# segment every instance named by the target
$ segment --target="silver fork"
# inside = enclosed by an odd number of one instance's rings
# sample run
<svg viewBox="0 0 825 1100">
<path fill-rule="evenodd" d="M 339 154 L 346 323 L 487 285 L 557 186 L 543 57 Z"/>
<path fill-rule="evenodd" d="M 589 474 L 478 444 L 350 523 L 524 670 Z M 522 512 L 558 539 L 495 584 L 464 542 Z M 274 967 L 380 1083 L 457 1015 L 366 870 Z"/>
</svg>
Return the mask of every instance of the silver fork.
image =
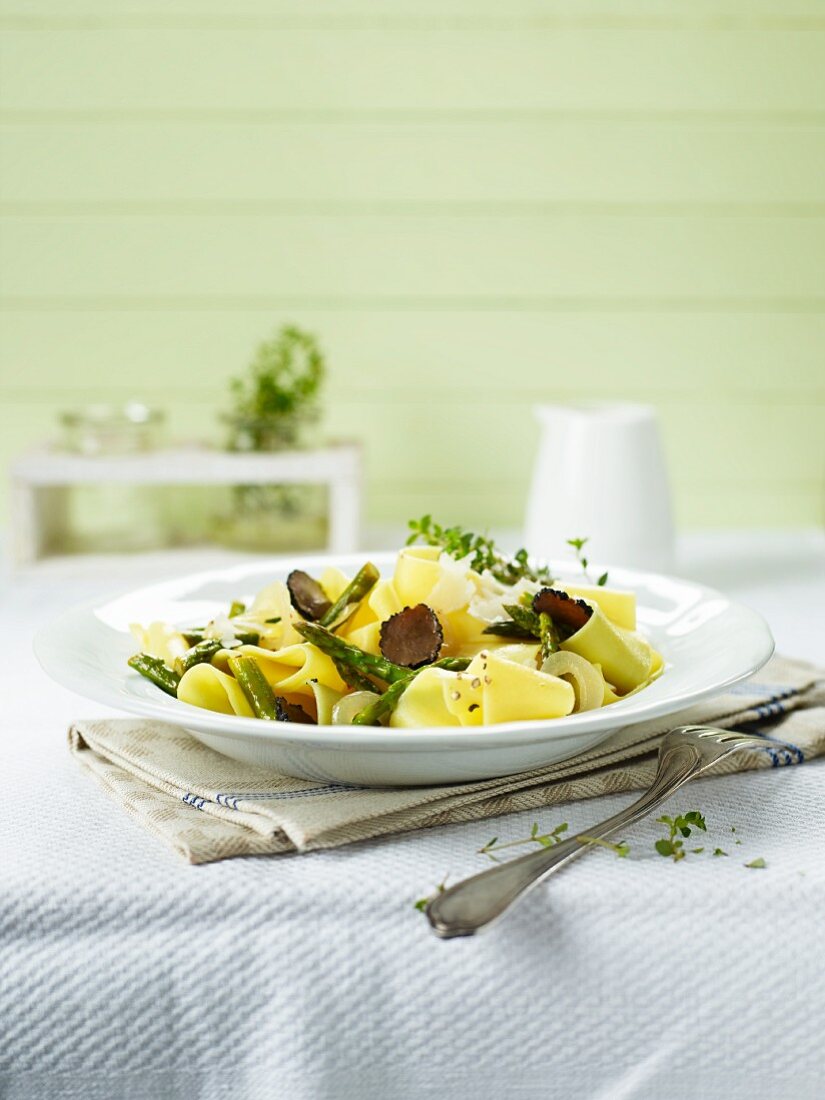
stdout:
<svg viewBox="0 0 825 1100">
<path fill-rule="evenodd" d="M 444 938 L 473 935 L 501 917 L 513 902 L 562 865 L 580 856 L 595 846 L 589 838 L 602 839 L 642 819 L 688 781 L 740 749 L 760 749 L 796 753 L 795 747 L 784 742 L 711 727 L 688 725 L 675 728 L 666 734 L 659 747 L 657 774 L 649 790 L 635 802 L 617 814 L 575 836 L 552 847 L 533 852 L 484 871 L 449 888 L 435 897 L 427 906 L 426 914 L 436 934 Z"/>
</svg>

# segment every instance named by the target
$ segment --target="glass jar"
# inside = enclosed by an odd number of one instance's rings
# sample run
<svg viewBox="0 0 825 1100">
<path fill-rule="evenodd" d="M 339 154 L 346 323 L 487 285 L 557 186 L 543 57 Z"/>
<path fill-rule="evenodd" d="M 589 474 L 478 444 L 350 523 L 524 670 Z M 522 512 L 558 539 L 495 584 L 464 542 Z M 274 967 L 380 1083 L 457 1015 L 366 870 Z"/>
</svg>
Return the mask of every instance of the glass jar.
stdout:
<svg viewBox="0 0 825 1100">
<path fill-rule="evenodd" d="M 102 404 L 95 404 L 67 411 L 60 415 L 60 421 L 63 428 L 62 449 L 87 456 L 124 454 L 149 451 L 158 448 L 164 416 L 160 410 L 151 408 L 139 402 L 131 402 L 121 406 Z"/>
<path fill-rule="evenodd" d="M 326 544 L 328 503 L 326 490 L 323 486 L 307 484 L 257 484 L 232 486 L 223 509 L 215 518 L 215 534 L 223 544 L 233 548 L 261 552 L 276 552 L 316 549 Z M 317 413 L 313 410 L 300 415 L 280 416 L 258 419 L 234 415 L 224 415 L 220 418 L 229 427 L 228 446 L 229 451 L 259 452 L 278 452 L 305 449 L 314 442 L 310 429 L 318 422 Z"/>
<path fill-rule="evenodd" d="M 120 406 L 99 403 L 61 413 L 62 438 L 56 449 L 100 461 L 100 479 L 75 482 L 68 475 L 66 484 L 49 488 L 44 510 L 45 544 L 48 554 L 97 553 L 123 553 L 158 549 L 166 544 L 163 514 L 170 490 L 165 487 L 107 480 L 106 459 L 153 451 L 160 446 L 164 414 L 141 403 L 133 402 Z"/>
</svg>

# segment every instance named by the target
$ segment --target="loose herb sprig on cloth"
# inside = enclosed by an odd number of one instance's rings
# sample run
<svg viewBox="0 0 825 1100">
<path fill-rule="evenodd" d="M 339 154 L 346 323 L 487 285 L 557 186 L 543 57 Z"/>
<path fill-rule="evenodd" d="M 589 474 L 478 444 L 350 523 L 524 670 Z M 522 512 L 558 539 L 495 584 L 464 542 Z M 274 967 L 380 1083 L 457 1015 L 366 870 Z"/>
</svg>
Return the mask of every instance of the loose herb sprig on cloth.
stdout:
<svg viewBox="0 0 825 1100">
<path fill-rule="evenodd" d="M 630 846 L 625 842 L 614 843 L 601 838 L 590 836 L 586 834 L 578 834 L 575 839 L 579 841 L 603 847 L 614 852 L 618 857 L 623 858 L 627 857 L 630 851 Z"/>
<path fill-rule="evenodd" d="M 568 828 L 568 823 L 564 822 L 558 825 L 549 833 L 540 834 L 538 822 L 534 822 L 528 837 L 502 843 L 498 843 L 498 836 L 494 837 L 478 850 L 479 854 L 486 855 L 495 862 L 500 862 L 493 853 L 512 847 L 535 843 L 542 847 L 550 847 L 561 841 L 562 835 Z"/>
<path fill-rule="evenodd" d="M 413 908 L 421 912 L 425 911 L 427 906 L 435 897 L 444 892 L 449 872 L 436 887 L 433 894 L 420 898 L 415 902 Z"/>
<path fill-rule="evenodd" d="M 684 847 L 684 839 L 690 836 L 694 830 L 707 831 L 705 817 L 699 810 L 694 810 L 672 817 L 664 815 L 657 820 L 668 827 L 668 836 L 657 840 L 654 846 L 659 855 L 677 862 L 683 860 L 688 852 Z M 533 844 L 548 848 L 560 843 L 569 827 L 565 821 L 546 833 L 541 833 L 538 822 L 533 822 L 529 836 L 501 843 L 496 835 L 477 852 L 498 863 L 503 862 L 496 854 L 507 848 Z M 621 858 L 627 857 L 631 847 L 625 842 L 616 843 L 583 833 L 574 835 L 575 840 L 609 849 Z M 422 899 L 415 903 L 415 908 L 424 911 L 431 899 L 446 888 L 443 880 L 433 895 Z M 749 869 L 764 869 L 768 866 L 764 857 L 758 857 L 742 865 Z M 724 857 L 730 854 L 717 846 L 711 853 L 716 857 Z M 688 849 L 692 853 L 701 854 L 709 850 L 703 846 Z M 731 826 L 731 832 L 736 833 L 735 827 Z"/>
<path fill-rule="evenodd" d="M 676 861 L 682 860 L 685 856 L 684 843 L 681 837 L 686 838 L 690 836 L 694 828 L 699 830 L 706 831 L 706 824 L 704 816 L 698 810 L 693 810 L 673 818 L 667 815 L 660 816 L 657 821 L 667 825 L 669 833 L 668 837 L 657 840 L 654 846 L 657 852 L 664 857 L 669 857 Z"/>
<path fill-rule="evenodd" d="M 544 584 L 552 584 L 553 578 L 547 566 L 534 567 L 529 564 L 527 549 L 521 548 L 512 556 L 504 555 L 496 546 L 494 540 L 465 530 L 459 526 L 444 527 L 433 521 L 431 515 L 427 514 L 416 520 L 410 520 L 408 524 L 411 533 L 406 541 L 408 545 L 418 542 L 439 548 L 457 560 L 472 554 L 471 568 L 478 572 L 488 571 L 501 583 L 512 585 L 522 579 Z"/>
</svg>

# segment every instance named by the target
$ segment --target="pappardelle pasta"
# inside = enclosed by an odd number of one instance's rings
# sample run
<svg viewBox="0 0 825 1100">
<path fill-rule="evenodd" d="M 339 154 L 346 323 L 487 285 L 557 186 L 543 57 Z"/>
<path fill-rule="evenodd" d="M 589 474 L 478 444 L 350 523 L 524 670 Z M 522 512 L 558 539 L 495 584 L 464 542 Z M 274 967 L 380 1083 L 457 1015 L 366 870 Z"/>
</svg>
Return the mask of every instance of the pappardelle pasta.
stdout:
<svg viewBox="0 0 825 1100">
<path fill-rule="evenodd" d="M 352 578 L 330 566 L 316 578 L 299 569 L 259 591 L 248 605 L 237 602 L 207 625 L 191 629 L 158 622 L 131 628 L 141 652 L 129 660 L 130 667 L 185 703 L 218 712 L 271 720 L 323 724 L 387 725 L 400 728 L 478 726 L 536 719 L 554 719 L 607 706 L 644 688 L 663 672 L 663 658 L 636 629 L 635 594 L 601 584 L 571 584 L 554 581 L 544 569 L 532 569 L 525 556 L 508 559 L 500 569 L 463 547 L 448 549 L 435 545 L 408 545 L 399 552 L 392 572 L 384 576 L 368 561 Z"/>
</svg>

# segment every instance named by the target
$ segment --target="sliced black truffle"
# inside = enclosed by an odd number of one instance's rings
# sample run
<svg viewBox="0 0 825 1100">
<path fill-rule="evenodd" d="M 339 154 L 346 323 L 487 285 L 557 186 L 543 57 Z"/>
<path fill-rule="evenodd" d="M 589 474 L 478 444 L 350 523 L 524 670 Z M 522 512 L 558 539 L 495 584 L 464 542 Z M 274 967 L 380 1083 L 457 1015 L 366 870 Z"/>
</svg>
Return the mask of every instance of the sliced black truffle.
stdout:
<svg viewBox="0 0 825 1100">
<path fill-rule="evenodd" d="M 299 705 L 288 702 L 285 698 L 276 695 L 276 710 L 277 720 L 287 722 L 306 724 L 317 724 L 313 718 Z"/>
<path fill-rule="evenodd" d="M 320 583 L 302 570 L 293 570 L 289 575 L 286 582 L 290 595 L 292 606 L 306 619 L 310 621 L 317 621 L 332 607 L 332 602 L 326 594 Z"/>
<path fill-rule="evenodd" d="M 389 618 L 382 624 L 380 632 L 380 649 L 384 657 L 396 664 L 414 669 L 437 660 L 444 640 L 442 627 L 434 611 L 427 605 L 421 603 L 413 607 L 407 607 Z"/>
<path fill-rule="evenodd" d="M 536 614 L 545 613 L 549 614 L 555 626 L 567 632 L 568 636 L 580 630 L 589 620 L 593 613 L 592 608 L 582 600 L 571 597 L 566 592 L 551 588 L 544 588 L 536 594 L 533 600 L 532 607 Z"/>
</svg>

